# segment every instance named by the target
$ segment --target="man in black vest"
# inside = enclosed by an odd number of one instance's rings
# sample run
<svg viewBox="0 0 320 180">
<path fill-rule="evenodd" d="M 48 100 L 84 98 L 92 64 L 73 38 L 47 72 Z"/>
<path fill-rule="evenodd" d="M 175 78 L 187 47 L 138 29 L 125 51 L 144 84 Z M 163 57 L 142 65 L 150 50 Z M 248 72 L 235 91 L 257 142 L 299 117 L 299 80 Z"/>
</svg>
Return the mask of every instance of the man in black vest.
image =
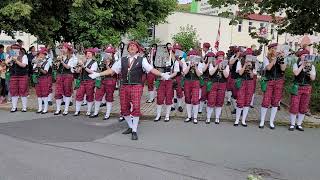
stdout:
<svg viewBox="0 0 320 180">
<path fill-rule="evenodd" d="M 140 111 L 140 105 L 141 97 L 143 92 L 142 79 L 143 71 L 150 72 L 167 80 L 171 77 L 166 73 L 162 73 L 152 67 L 148 62 L 146 58 L 141 57 L 138 53 L 140 48 L 138 43 L 134 41 L 130 41 L 128 45 L 128 50 L 129 54 L 127 57 L 123 57 L 120 61 L 115 62 L 111 69 L 109 69 L 100 73 L 94 73 L 89 76 L 92 78 L 96 78 L 100 76 L 106 76 L 121 73 L 122 77 L 121 78 L 120 99 L 121 111 L 127 122 L 129 127 L 123 134 L 132 134 L 132 140 L 138 140 L 137 129 L 139 121 Z M 132 111 L 130 110 L 131 106 L 132 102 Z M 130 114 L 134 117 L 131 119 Z"/>
</svg>

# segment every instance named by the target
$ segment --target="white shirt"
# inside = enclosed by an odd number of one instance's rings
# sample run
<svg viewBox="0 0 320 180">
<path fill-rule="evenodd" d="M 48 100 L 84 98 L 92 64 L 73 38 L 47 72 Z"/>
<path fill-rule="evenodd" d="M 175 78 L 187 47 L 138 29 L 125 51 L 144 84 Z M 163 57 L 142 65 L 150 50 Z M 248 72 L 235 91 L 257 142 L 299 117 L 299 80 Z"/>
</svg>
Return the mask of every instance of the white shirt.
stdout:
<svg viewBox="0 0 320 180">
<path fill-rule="evenodd" d="M 316 66 L 312 65 L 312 68 L 310 72 L 310 75 L 315 76 L 316 76 L 316 72 L 315 67 Z M 298 66 L 296 62 L 293 66 L 293 71 L 297 70 L 298 68 Z M 299 65 L 300 65 L 303 63 L 300 61 Z"/>
<path fill-rule="evenodd" d="M 144 71 L 148 73 L 149 72 L 154 68 L 148 63 L 148 62 L 146 58 L 143 58 L 142 63 L 142 67 Z M 121 58 L 120 60 L 115 62 L 112 67 L 111 69 L 117 74 L 119 74 L 120 73 L 122 68 L 121 63 Z M 128 56 L 129 65 L 130 63 L 131 65 L 131 63 L 134 59 L 138 57 L 138 54 L 132 57 L 130 57 Z"/>
<path fill-rule="evenodd" d="M 226 71 L 229 76 L 230 70 L 229 66 L 228 64 L 224 70 L 225 73 Z M 211 63 L 209 66 L 209 72 L 212 72 L 214 69 L 213 65 Z"/>
<path fill-rule="evenodd" d="M 42 64 L 46 62 L 45 66 L 43 70 L 44 70 L 48 72 L 50 67 L 51 66 L 49 61 L 45 61 L 41 63 L 41 66 L 44 65 Z M 37 66 L 37 64 L 34 64 L 33 67 L 34 70 Z"/>
<path fill-rule="evenodd" d="M 202 75 L 204 67 L 204 63 L 199 63 L 197 67 L 198 70 Z M 187 68 L 188 67 L 186 62 L 184 61 L 182 61 L 183 65 L 183 70 L 184 72 Z"/>
<path fill-rule="evenodd" d="M 90 70 L 96 72 L 98 68 L 98 66 L 97 62 L 95 62 L 91 65 Z M 87 63 L 86 61 L 85 67 L 87 67 L 92 60 L 87 60 Z"/>
<path fill-rule="evenodd" d="M 237 62 L 236 73 L 239 73 L 242 67 L 241 61 L 239 61 Z M 256 67 L 254 70 L 253 68 L 253 74 L 256 75 L 257 73 Z"/>
<path fill-rule="evenodd" d="M 24 55 L 22 58 L 22 63 L 26 65 L 28 64 L 28 60 L 27 55 Z"/>
</svg>

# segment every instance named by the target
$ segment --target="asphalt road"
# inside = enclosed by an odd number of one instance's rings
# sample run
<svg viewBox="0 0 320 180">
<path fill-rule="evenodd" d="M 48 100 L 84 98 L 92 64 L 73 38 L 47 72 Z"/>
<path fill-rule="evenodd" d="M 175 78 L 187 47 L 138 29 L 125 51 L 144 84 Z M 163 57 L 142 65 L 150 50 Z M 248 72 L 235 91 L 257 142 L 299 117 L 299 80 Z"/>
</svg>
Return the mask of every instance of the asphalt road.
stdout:
<svg viewBox="0 0 320 180">
<path fill-rule="evenodd" d="M 62 180 L 105 180 L 140 179 L 144 180 L 171 179 L 175 180 L 196 179 L 206 179 L 233 180 L 245 179 L 250 174 L 261 174 L 266 179 L 301 180 L 320 180 L 320 142 L 320 129 L 308 129 L 304 132 L 289 132 L 286 127 L 277 127 L 276 130 L 264 129 L 258 129 L 256 124 L 249 124 L 249 127 L 233 127 L 231 123 L 222 123 L 218 126 L 214 124 L 207 125 L 202 122 L 197 125 L 176 120 L 167 123 L 163 122 L 142 121 L 139 128 L 139 141 L 131 141 L 129 136 L 120 133 L 127 128 L 125 123 L 119 123 L 117 119 L 111 119 L 105 122 L 98 119 L 90 119 L 85 117 L 61 116 L 55 117 L 49 114 L 45 115 L 37 115 L 33 113 L 17 113 L 13 114 L 0 110 L 0 180 L 49 180 L 53 179 Z"/>
</svg>

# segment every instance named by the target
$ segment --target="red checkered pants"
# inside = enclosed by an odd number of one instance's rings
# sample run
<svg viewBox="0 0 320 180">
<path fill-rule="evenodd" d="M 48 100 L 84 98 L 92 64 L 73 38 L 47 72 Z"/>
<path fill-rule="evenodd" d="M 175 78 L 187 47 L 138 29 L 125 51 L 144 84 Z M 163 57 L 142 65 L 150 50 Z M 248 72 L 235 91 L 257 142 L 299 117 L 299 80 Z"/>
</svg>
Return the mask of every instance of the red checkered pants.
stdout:
<svg viewBox="0 0 320 180">
<path fill-rule="evenodd" d="M 253 81 L 254 85 L 253 83 L 254 88 L 253 86 L 254 90 L 254 94 L 256 90 L 257 80 L 257 75 L 254 75 L 253 78 L 254 83 Z"/>
<path fill-rule="evenodd" d="M 154 89 L 154 82 L 156 78 L 156 77 L 153 73 L 149 72 L 147 75 L 147 81 L 148 87 L 148 91 L 153 91 Z"/>
<path fill-rule="evenodd" d="M 9 91 L 11 96 L 19 96 L 24 97 L 28 96 L 29 89 L 28 88 L 28 83 L 29 83 L 28 79 L 28 75 L 23 75 L 25 76 L 12 76 L 10 77 L 9 86 Z"/>
<path fill-rule="evenodd" d="M 53 85 L 52 79 L 52 75 L 49 75 L 47 80 L 49 87 L 49 94 L 53 92 L 52 84 Z"/>
<path fill-rule="evenodd" d="M 113 102 L 113 96 L 116 86 L 116 79 L 110 78 L 111 79 L 106 79 L 102 80 L 101 85 L 101 87 L 96 89 L 95 96 L 95 100 L 98 101 L 102 101 L 104 95 L 106 95 L 105 98 L 107 102 Z"/>
<path fill-rule="evenodd" d="M 185 99 L 185 103 L 188 104 L 198 105 L 200 103 L 199 98 L 200 83 L 199 80 L 185 80 L 184 85 Z"/>
<path fill-rule="evenodd" d="M 122 85 L 120 89 L 120 96 L 121 114 L 124 116 L 129 116 L 130 114 L 137 117 L 141 115 L 140 110 L 140 104 L 141 98 L 143 91 L 143 87 L 140 85 Z M 132 110 L 134 111 L 130 112 L 130 106 L 131 108 L 130 102 L 131 102 L 133 106 Z"/>
<path fill-rule="evenodd" d="M 235 86 L 235 79 L 234 79 L 229 76 L 227 84 L 227 90 L 232 92 L 232 97 L 235 99 L 237 99 L 237 96 L 238 90 Z"/>
<path fill-rule="evenodd" d="M 41 76 L 38 78 L 38 82 L 35 86 L 36 92 L 37 97 L 48 97 L 49 93 L 49 86 L 50 86 L 48 82 L 48 78 L 51 78 L 47 76 Z"/>
<path fill-rule="evenodd" d="M 84 80 L 86 81 L 81 81 L 81 83 L 79 89 L 77 89 L 76 96 L 76 101 L 83 101 L 84 99 L 84 95 L 86 95 L 86 98 L 87 102 L 93 102 L 94 100 L 94 95 L 95 81 L 93 80 Z"/>
<path fill-rule="evenodd" d="M 245 107 L 249 107 L 251 102 L 254 91 L 254 81 L 252 80 L 243 80 L 240 89 L 238 89 L 237 96 L 237 107 L 241 108 Z"/>
<path fill-rule="evenodd" d="M 175 80 L 177 84 L 176 92 L 177 98 L 183 98 L 183 89 L 181 85 L 181 81 L 182 77 L 181 75 L 178 76 L 177 77 L 176 75 Z"/>
<path fill-rule="evenodd" d="M 222 107 L 224 103 L 224 99 L 227 85 L 227 83 L 221 83 L 215 82 L 217 83 L 213 83 L 212 88 L 210 92 L 208 92 L 208 106 L 211 107 Z"/>
<path fill-rule="evenodd" d="M 308 86 L 299 86 L 298 91 L 298 95 L 291 95 L 290 111 L 289 112 L 293 114 L 299 114 L 297 113 L 303 114 L 307 113 L 309 108 L 309 104 L 311 95 L 312 88 L 309 84 Z"/>
<path fill-rule="evenodd" d="M 165 103 L 167 105 L 171 105 L 173 104 L 172 99 L 173 101 L 173 90 L 172 85 L 173 87 L 173 81 L 171 80 L 162 80 L 161 79 L 159 88 L 157 90 L 157 104 L 159 105 L 163 105 Z"/>
<path fill-rule="evenodd" d="M 271 104 L 273 108 L 279 106 L 279 103 L 282 97 L 282 93 L 284 85 L 284 80 L 282 79 L 278 79 L 280 80 L 269 80 L 267 83 L 267 88 L 265 93 L 264 94 L 262 103 L 262 107 L 269 108 Z"/>
<path fill-rule="evenodd" d="M 201 87 L 201 96 L 200 101 L 206 101 L 208 98 L 207 85 L 206 87 L 207 81 L 206 79 L 205 81 L 205 85 Z"/>
<path fill-rule="evenodd" d="M 55 99 L 62 99 L 63 96 L 67 97 L 71 97 L 73 92 L 73 81 L 74 79 L 73 74 L 59 74 L 58 76 L 57 74 L 56 84 L 55 95 Z"/>
</svg>

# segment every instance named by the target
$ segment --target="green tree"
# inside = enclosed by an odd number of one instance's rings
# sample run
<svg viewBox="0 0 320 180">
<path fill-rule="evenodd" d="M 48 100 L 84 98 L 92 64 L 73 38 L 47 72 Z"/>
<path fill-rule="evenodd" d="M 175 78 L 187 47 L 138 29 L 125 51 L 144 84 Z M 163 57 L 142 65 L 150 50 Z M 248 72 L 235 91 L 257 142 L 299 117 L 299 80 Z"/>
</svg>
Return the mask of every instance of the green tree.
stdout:
<svg viewBox="0 0 320 180">
<path fill-rule="evenodd" d="M 179 32 L 172 37 L 172 38 L 175 43 L 179 43 L 184 51 L 188 51 L 192 48 L 196 48 L 198 46 L 199 42 L 199 35 L 197 34 L 197 30 L 192 25 L 188 25 L 186 26 L 180 27 L 180 32 Z"/>
<path fill-rule="evenodd" d="M 237 20 L 240 17 L 245 17 L 253 13 L 258 12 L 261 14 L 268 14 L 273 16 L 273 22 L 278 22 L 278 30 L 280 34 L 286 32 L 295 35 L 302 35 L 305 33 L 313 34 L 313 32 L 320 32 L 320 20 L 319 16 L 320 6 L 320 0 L 303 0 L 305 1 L 289 0 L 284 1 L 276 0 L 227 0 L 229 1 L 221 0 L 209 0 L 208 2 L 214 7 L 226 7 L 232 5 L 237 5 L 239 8 L 239 12 L 238 16 L 232 16 L 233 20 Z M 285 15 L 284 18 L 280 19 L 275 18 L 276 13 L 280 13 L 283 15 Z M 232 14 L 229 12 L 224 12 L 220 14 L 225 16 L 229 16 Z"/>
</svg>

